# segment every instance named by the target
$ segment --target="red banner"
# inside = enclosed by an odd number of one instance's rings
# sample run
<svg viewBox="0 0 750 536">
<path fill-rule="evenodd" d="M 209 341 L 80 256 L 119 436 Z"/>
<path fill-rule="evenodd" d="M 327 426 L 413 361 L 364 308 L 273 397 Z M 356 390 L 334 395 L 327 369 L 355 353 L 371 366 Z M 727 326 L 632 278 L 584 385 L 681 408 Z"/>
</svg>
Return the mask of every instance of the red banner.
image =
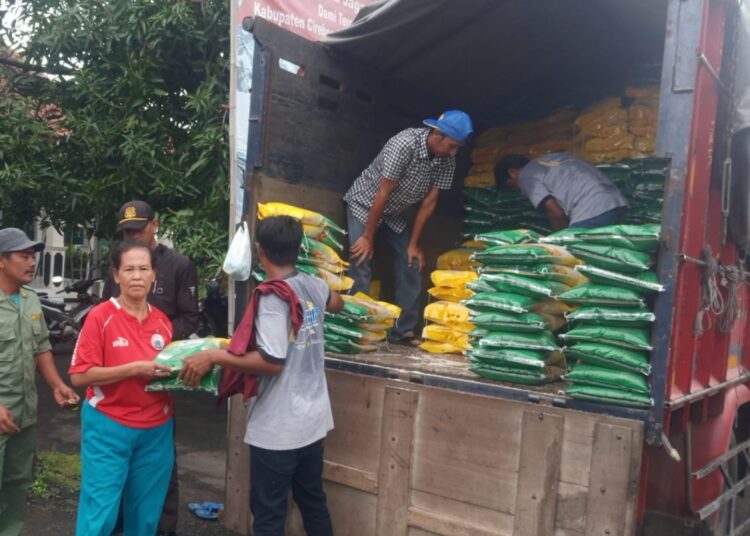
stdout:
<svg viewBox="0 0 750 536">
<path fill-rule="evenodd" d="M 317 40 L 327 34 L 349 26 L 361 8 L 376 1 L 373 0 L 243 0 L 239 8 L 239 21 L 248 16 L 264 18 L 288 30 L 298 34 L 311 40 Z"/>
</svg>

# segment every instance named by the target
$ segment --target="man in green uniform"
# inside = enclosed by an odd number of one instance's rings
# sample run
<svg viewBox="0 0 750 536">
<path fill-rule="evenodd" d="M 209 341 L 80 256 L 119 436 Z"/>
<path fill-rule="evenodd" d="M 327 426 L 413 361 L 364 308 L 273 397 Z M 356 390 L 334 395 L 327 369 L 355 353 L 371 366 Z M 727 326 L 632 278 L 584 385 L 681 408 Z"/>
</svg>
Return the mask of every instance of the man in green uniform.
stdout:
<svg viewBox="0 0 750 536">
<path fill-rule="evenodd" d="M 33 480 L 33 463 L 36 446 L 37 392 L 35 382 L 35 369 L 37 368 L 52 390 L 56 401 L 61 407 L 78 404 L 79 396 L 60 378 L 53 359 L 47 329 L 37 295 L 25 285 L 32 281 L 36 265 L 35 253 L 45 248 L 42 243 L 29 240 L 23 231 L 15 228 L 0 229 L 0 536 L 14 536 L 20 534 L 26 511 L 26 491 Z"/>
</svg>

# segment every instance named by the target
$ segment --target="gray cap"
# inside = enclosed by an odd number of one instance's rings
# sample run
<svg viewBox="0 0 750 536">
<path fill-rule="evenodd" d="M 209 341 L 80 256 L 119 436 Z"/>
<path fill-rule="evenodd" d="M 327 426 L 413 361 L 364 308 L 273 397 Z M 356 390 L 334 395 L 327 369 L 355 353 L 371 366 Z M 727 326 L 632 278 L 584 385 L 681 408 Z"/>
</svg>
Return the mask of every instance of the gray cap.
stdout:
<svg viewBox="0 0 750 536">
<path fill-rule="evenodd" d="M 5 228 L 0 230 L 0 252 L 5 253 L 21 251 L 28 249 L 33 249 L 36 251 L 42 251 L 46 246 L 41 242 L 30 240 L 24 232 L 17 228 Z"/>
</svg>

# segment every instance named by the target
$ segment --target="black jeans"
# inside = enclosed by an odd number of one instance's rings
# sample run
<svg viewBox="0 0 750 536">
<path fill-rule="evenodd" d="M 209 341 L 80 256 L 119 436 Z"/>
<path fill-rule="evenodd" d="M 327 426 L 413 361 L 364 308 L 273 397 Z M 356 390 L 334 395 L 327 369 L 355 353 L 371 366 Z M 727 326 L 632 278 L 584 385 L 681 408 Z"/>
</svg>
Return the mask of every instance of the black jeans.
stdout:
<svg viewBox="0 0 750 536">
<path fill-rule="evenodd" d="M 332 536 L 333 532 L 331 520 L 326 503 L 326 497 L 322 486 L 323 449 L 322 440 L 295 450 L 274 451 L 251 446 L 251 482 L 250 499 L 253 518 L 253 536 L 283 536 L 288 507 L 288 494 L 291 489 L 294 500 L 301 512 L 305 529 L 308 536 Z"/>
</svg>

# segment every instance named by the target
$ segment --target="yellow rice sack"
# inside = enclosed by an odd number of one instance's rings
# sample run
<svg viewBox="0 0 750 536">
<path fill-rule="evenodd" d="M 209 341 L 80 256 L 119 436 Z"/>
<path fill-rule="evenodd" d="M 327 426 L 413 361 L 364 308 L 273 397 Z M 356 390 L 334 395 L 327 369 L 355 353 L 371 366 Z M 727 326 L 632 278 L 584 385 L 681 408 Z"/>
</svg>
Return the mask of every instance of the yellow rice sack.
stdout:
<svg viewBox="0 0 750 536">
<path fill-rule="evenodd" d="M 468 334 L 453 329 L 448 327 L 437 324 L 428 324 L 423 328 L 422 337 L 435 342 L 447 343 L 461 350 L 467 350 L 472 348 L 468 341 Z"/>
<path fill-rule="evenodd" d="M 477 280 L 478 276 L 476 272 L 472 271 L 452 270 L 436 270 L 431 273 L 431 280 L 434 285 L 438 287 L 455 287 L 459 288 L 464 287 L 469 283 Z"/>
<path fill-rule="evenodd" d="M 420 344 L 419 348 L 427 352 L 435 354 L 461 354 L 463 351 L 463 349 L 448 343 L 437 342 L 435 341 L 427 340 Z"/>
<path fill-rule="evenodd" d="M 437 269 L 442 270 L 471 270 L 479 266 L 480 264 L 470 259 L 471 255 L 476 251 L 475 249 L 461 248 L 447 251 L 438 257 L 436 265 Z"/>
<path fill-rule="evenodd" d="M 430 295 L 438 300 L 440 300 L 458 303 L 463 300 L 469 299 L 471 297 L 475 294 L 473 291 L 467 288 L 445 287 L 430 287 L 427 291 Z"/>
</svg>

